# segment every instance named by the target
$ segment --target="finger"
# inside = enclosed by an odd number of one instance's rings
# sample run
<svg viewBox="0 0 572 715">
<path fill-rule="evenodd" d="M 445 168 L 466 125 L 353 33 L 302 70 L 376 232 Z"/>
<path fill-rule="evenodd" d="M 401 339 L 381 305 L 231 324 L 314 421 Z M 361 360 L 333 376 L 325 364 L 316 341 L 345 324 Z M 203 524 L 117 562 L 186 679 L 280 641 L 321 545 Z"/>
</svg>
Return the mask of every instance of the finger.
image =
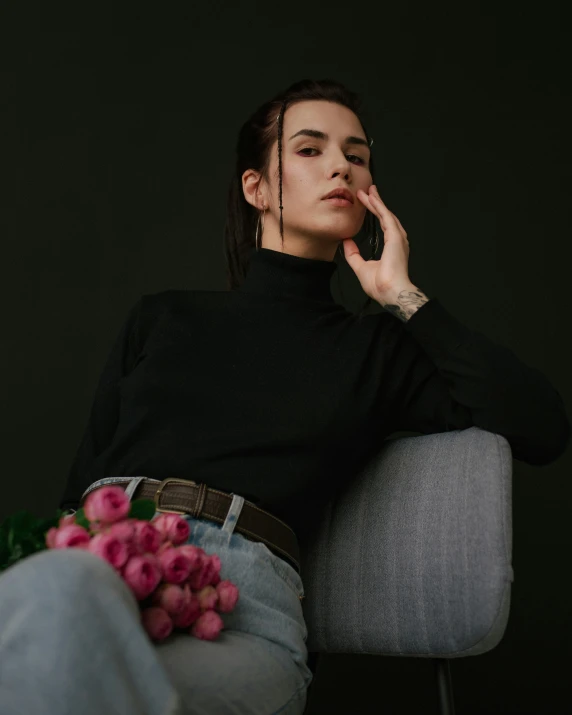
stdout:
<svg viewBox="0 0 572 715">
<path fill-rule="evenodd" d="M 407 233 L 399 220 L 397 216 L 394 215 L 394 217 L 401 230 L 402 230 L 405 235 L 407 235 Z"/>
<path fill-rule="evenodd" d="M 350 266 L 358 276 L 365 261 L 362 257 L 358 247 L 354 240 L 349 238 L 343 240 L 343 248 L 346 260 Z"/>
<path fill-rule="evenodd" d="M 374 188 L 374 193 L 368 195 L 373 198 L 375 207 L 376 205 L 379 211 L 383 213 L 384 217 L 388 219 L 393 219 L 402 231 L 406 234 L 406 232 L 398 218 L 395 214 L 388 209 L 377 192 L 378 191 Z"/>
<path fill-rule="evenodd" d="M 383 230 L 385 231 L 387 227 L 386 222 L 390 217 L 393 217 L 393 215 L 387 208 L 379 196 L 379 195 L 372 193 L 367 195 L 369 200 L 369 204 L 373 213 L 378 217 Z"/>
<path fill-rule="evenodd" d="M 359 199 L 363 201 L 363 202 L 367 209 L 377 218 L 381 221 L 379 214 L 379 213 L 373 206 L 372 202 L 371 202 L 366 199 Z"/>
<path fill-rule="evenodd" d="M 390 217 L 395 217 L 393 213 L 389 210 L 377 192 L 374 192 L 368 196 L 373 200 L 374 205 L 378 208 L 378 210 L 382 211 L 385 216 Z"/>
<path fill-rule="evenodd" d="M 381 221 L 383 220 L 380 214 L 383 207 L 380 207 L 378 202 L 375 202 L 375 196 L 372 194 L 368 194 L 364 191 L 364 198 L 358 195 L 360 199 L 373 214 Z"/>
</svg>

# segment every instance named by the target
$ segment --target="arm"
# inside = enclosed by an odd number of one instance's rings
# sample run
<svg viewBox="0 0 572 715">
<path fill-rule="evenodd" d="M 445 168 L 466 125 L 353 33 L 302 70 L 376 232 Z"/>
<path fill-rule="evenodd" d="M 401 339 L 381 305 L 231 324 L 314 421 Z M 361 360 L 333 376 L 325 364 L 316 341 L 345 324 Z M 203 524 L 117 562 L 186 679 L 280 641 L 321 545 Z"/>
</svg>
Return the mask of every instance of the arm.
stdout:
<svg viewBox="0 0 572 715">
<path fill-rule="evenodd" d="M 142 300 L 140 298 L 129 312 L 112 346 L 98 381 L 88 421 L 68 474 L 65 490 L 59 501 L 59 508 L 65 510 L 72 508 L 77 510 L 81 496 L 86 486 L 85 482 L 89 477 L 89 471 L 93 462 L 111 443 L 119 420 L 120 402 L 120 379 L 131 371 L 137 356 L 137 329 Z"/>
<path fill-rule="evenodd" d="M 390 371 L 385 375 L 393 401 L 389 413 L 396 416 L 396 430 L 430 433 L 467 428 L 473 426 L 504 436 L 510 444 L 514 456 L 530 464 L 541 465 L 551 463 L 565 451 L 570 439 L 571 427 L 560 395 L 540 371 L 524 364 L 508 349 L 469 329 L 456 319 L 436 300 L 430 300 L 411 283 L 408 270 L 409 244 L 407 233 L 398 218 L 385 205 L 373 184 L 367 193 L 358 191 L 357 196 L 379 220 L 384 234 L 384 247 L 381 259 L 364 261 L 353 239 L 343 239 L 346 261 L 356 274 L 365 293 L 399 319 L 396 341 L 389 357 Z M 381 352 L 387 348 L 389 336 L 383 335 Z"/>
<path fill-rule="evenodd" d="M 394 385 L 391 402 L 396 431 L 418 431 L 424 433 L 465 429 L 474 426 L 504 436 L 510 444 L 514 457 L 533 465 L 545 465 L 555 460 L 565 451 L 570 439 L 570 423 L 561 397 L 549 381 L 539 370 L 524 363 L 510 350 L 462 324 L 434 298 L 425 300 L 426 296 L 416 290 L 405 292 L 412 296 L 405 305 L 399 291 L 395 300 L 402 323 L 398 323 L 396 341 L 392 348 L 390 384 Z"/>
</svg>

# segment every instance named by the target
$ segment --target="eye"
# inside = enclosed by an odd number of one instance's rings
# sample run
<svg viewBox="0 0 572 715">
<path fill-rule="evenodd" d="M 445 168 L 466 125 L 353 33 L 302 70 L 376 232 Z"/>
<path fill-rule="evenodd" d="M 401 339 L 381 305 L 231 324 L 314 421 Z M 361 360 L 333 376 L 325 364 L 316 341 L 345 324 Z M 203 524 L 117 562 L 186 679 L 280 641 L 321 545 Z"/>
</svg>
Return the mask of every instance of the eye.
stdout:
<svg viewBox="0 0 572 715">
<path fill-rule="evenodd" d="M 356 155 L 349 154 L 345 156 L 352 157 L 357 160 L 364 166 L 366 162 L 360 157 Z M 303 152 L 306 151 L 320 151 L 315 148 L 311 147 L 305 147 L 307 148 L 300 149 L 297 153 Z"/>
</svg>

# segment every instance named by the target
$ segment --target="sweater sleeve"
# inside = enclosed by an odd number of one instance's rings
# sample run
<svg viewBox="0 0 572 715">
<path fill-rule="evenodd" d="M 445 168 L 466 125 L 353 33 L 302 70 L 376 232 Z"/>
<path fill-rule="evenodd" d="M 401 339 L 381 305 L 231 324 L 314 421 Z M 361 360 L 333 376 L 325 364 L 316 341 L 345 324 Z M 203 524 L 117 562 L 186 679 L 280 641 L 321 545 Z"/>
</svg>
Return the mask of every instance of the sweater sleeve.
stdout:
<svg viewBox="0 0 572 715">
<path fill-rule="evenodd" d="M 137 355 L 137 331 L 143 298 L 140 298 L 130 310 L 113 343 L 99 378 L 85 430 L 69 471 L 65 489 L 59 503 L 59 509 L 66 510 L 72 508 L 77 509 L 84 489 L 85 475 L 88 474 L 93 460 L 111 444 L 119 420 L 120 400 L 119 385 L 121 378 L 129 373 L 134 366 Z"/>
<path fill-rule="evenodd" d="M 474 426 L 504 436 L 510 444 L 514 458 L 532 465 L 546 465 L 560 457 L 568 445 L 570 437 L 570 424 L 561 396 L 540 371 L 523 363 L 511 350 L 466 327 L 445 309 L 438 299 L 432 298 L 415 312 L 408 321 L 394 325 L 398 334 L 391 357 L 391 374 L 399 377 L 390 383 L 396 386 L 392 402 L 399 431 L 415 431 L 427 434 L 444 431 L 461 430 Z"/>
</svg>

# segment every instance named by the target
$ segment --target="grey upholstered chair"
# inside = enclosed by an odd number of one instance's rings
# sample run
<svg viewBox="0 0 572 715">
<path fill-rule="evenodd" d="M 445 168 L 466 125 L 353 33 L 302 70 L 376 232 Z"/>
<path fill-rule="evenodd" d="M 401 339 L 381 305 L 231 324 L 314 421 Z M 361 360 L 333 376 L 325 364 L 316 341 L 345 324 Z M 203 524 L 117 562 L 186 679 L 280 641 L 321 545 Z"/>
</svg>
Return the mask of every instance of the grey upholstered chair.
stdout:
<svg viewBox="0 0 572 715">
<path fill-rule="evenodd" d="M 508 620 L 512 580 L 512 453 L 508 441 L 502 436 L 474 427 L 464 430 L 409 437 L 388 438 L 377 456 L 332 499 L 308 541 L 303 545 L 301 570 L 305 589 L 303 608 L 308 630 L 309 665 L 314 672 L 319 653 L 352 653 L 435 659 L 440 710 L 443 715 L 455 713 L 448 659 L 478 655 L 493 649 L 503 637 Z"/>
</svg>

